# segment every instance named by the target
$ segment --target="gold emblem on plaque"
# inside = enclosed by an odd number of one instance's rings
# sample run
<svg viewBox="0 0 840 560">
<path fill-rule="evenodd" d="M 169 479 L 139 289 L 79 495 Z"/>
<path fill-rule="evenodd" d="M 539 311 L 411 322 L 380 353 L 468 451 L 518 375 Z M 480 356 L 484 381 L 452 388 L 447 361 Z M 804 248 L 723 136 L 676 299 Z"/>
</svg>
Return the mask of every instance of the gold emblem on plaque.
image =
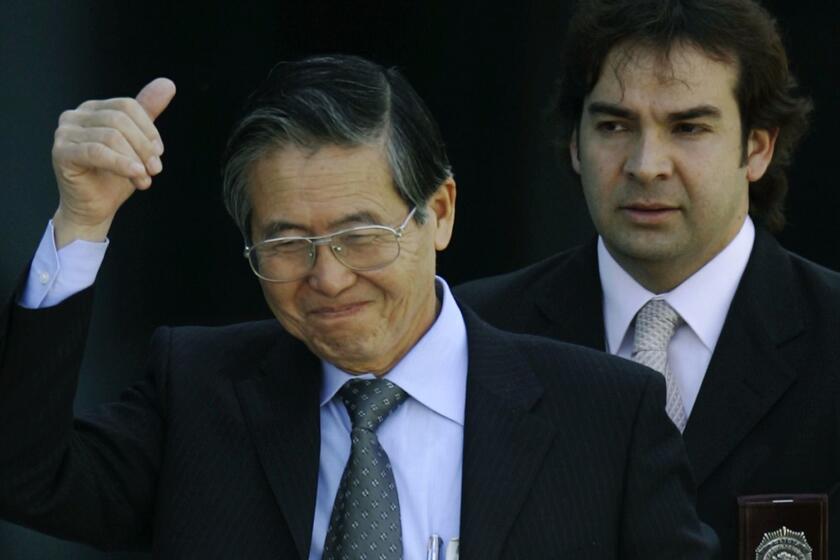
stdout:
<svg viewBox="0 0 840 560">
<path fill-rule="evenodd" d="M 776 531 L 770 532 L 764 534 L 761 541 L 756 549 L 755 560 L 812 560 L 812 548 L 808 543 L 806 538 L 804 532 L 796 532 L 784 527 Z"/>
</svg>

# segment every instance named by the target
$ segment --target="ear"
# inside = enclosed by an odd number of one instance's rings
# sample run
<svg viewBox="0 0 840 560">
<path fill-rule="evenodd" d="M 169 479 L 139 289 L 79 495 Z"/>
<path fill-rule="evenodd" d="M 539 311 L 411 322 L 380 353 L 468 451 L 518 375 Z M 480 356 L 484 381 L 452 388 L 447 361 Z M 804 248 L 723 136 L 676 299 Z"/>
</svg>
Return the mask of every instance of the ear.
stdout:
<svg viewBox="0 0 840 560">
<path fill-rule="evenodd" d="M 774 152 L 775 144 L 779 131 L 778 127 L 770 130 L 764 129 L 754 129 L 750 131 L 747 141 L 746 175 L 749 182 L 754 182 L 759 180 L 763 176 L 772 160 Z"/>
<path fill-rule="evenodd" d="M 429 219 L 431 220 L 434 228 L 435 249 L 440 252 L 447 247 L 451 239 L 454 227 L 456 192 L 456 183 L 451 176 L 442 183 L 428 201 L 427 206 L 430 211 Z"/>
<path fill-rule="evenodd" d="M 572 167 L 577 174 L 580 174 L 580 160 L 579 153 L 578 132 L 576 128 L 575 128 L 572 133 L 569 143 L 569 147 L 571 162 Z"/>
</svg>

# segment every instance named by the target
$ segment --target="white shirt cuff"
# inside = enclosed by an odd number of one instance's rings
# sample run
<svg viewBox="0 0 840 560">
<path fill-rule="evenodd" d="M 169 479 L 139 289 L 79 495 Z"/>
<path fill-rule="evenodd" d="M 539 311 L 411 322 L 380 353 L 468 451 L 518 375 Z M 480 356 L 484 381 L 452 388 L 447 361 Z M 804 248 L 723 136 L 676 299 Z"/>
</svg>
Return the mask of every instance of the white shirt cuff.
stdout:
<svg viewBox="0 0 840 560">
<path fill-rule="evenodd" d="M 53 224 L 51 219 L 33 259 L 25 288 L 18 303 L 23 307 L 31 309 L 39 309 L 56 305 L 93 284 L 109 244 L 108 238 L 102 242 L 94 242 L 77 240 L 56 251 Z"/>
</svg>

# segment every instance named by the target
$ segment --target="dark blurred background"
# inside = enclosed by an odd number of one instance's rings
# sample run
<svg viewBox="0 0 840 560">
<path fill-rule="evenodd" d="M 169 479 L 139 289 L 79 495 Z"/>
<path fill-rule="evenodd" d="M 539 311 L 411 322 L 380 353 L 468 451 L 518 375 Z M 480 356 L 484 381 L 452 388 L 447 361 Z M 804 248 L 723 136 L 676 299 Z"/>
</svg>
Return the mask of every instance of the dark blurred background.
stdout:
<svg viewBox="0 0 840 560">
<path fill-rule="evenodd" d="M 506 7 L 492 7 L 487 2 L 411 2 L 399 0 L 232 2 L 177 3 L 158 0 L 143 2 L 4 0 L 0 31 L 0 295 L 11 294 L 58 202 L 49 158 L 53 132 L 60 112 L 88 99 L 133 95 L 152 78 L 165 75 L 176 82 L 179 94 L 158 123 L 165 141 L 164 172 L 150 191 L 133 197 L 120 213 L 111 232 L 111 246 L 97 282 L 97 302 L 77 402 L 77 410 L 111 399 L 141 373 L 145 348 L 153 327 L 160 324 L 218 324 L 268 317 L 257 284 L 241 255 L 242 241 L 220 202 L 219 156 L 240 104 L 276 61 L 316 53 L 347 52 L 400 67 L 440 121 L 459 187 L 455 241 L 439 260 L 439 272 L 452 283 L 510 270 L 586 240 L 593 232 L 578 187 L 558 163 L 544 117 L 552 86 L 558 50 L 571 2 L 506 3 Z M 813 125 L 795 159 L 788 208 L 789 225 L 780 238 L 787 247 L 834 270 L 840 269 L 840 191 L 833 173 L 838 147 L 837 58 L 840 24 L 828 2 L 765 1 L 781 23 L 797 76 L 817 105 Z M 0 522 L 0 559 L 134 559 L 148 556 L 130 552 L 101 552 Z"/>
</svg>

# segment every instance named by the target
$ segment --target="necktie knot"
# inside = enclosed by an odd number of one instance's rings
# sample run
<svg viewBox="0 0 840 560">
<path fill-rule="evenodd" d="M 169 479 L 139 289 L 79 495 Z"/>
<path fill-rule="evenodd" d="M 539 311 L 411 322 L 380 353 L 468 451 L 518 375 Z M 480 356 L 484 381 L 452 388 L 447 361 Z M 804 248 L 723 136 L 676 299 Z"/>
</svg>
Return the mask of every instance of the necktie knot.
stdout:
<svg viewBox="0 0 840 560">
<path fill-rule="evenodd" d="M 683 320 L 679 314 L 663 299 L 652 299 L 645 304 L 636 315 L 634 346 L 634 353 L 641 351 L 666 351 L 669 342 L 677 328 L 682 324 Z"/>
<path fill-rule="evenodd" d="M 349 414 L 353 429 L 365 429 L 374 432 L 390 413 L 394 411 L 407 398 L 407 394 L 397 385 L 385 379 L 379 378 L 375 379 L 356 379 L 348 381 L 338 392 Z"/>
</svg>

